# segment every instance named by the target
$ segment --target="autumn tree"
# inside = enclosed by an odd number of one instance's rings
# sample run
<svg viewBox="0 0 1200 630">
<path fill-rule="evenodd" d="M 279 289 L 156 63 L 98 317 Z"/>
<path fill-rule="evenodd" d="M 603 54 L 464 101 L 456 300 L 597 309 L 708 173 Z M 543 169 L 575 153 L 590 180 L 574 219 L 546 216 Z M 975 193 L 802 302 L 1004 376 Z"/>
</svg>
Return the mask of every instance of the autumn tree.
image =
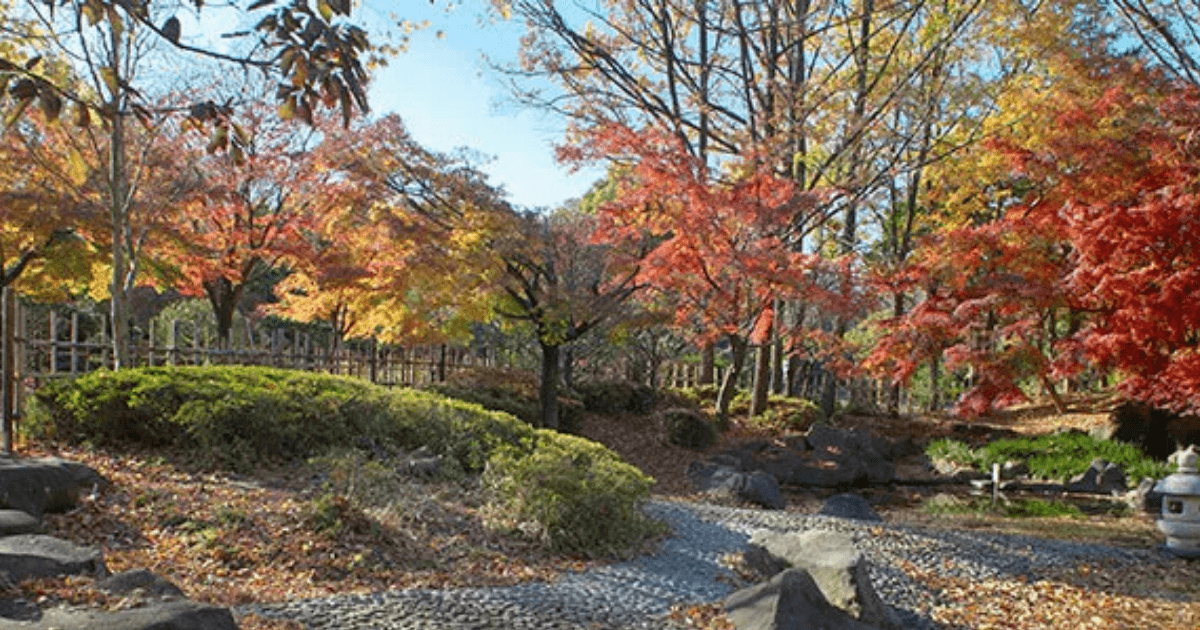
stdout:
<svg viewBox="0 0 1200 630">
<path fill-rule="evenodd" d="M 1120 388 L 1133 398 L 1181 410 L 1196 408 L 1192 360 L 1195 328 L 1186 297 L 1194 291 L 1189 226 L 1197 161 L 1190 138 L 1196 133 L 1196 88 L 1097 49 L 1057 56 L 1055 83 L 1032 82 L 1026 91 L 1012 95 L 1019 114 L 970 155 L 979 183 L 961 180 L 944 210 L 960 217 L 937 228 L 907 271 L 923 297 L 907 316 L 888 321 L 889 332 L 874 357 L 888 356 L 900 376 L 911 372 L 913 361 L 936 354 L 971 371 L 972 387 L 959 402 L 959 410 L 976 415 L 1027 396 L 1021 385 L 1033 380 L 1062 407 L 1054 382 L 1091 369 L 1123 375 Z"/>
<path fill-rule="evenodd" d="M 593 133 L 580 153 L 567 155 L 574 159 L 620 159 L 609 175 L 616 185 L 613 200 L 600 206 L 596 238 L 616 246 L 616 252 L 628 259 L 624 264 L 637 271 L 634 280 L 663 295 L 676 306 L 676 323 L 694 334 L 728 342 L 734 362 L 719 390 L 718 412 L 725 417 L 750 344 L 762 345 L 769 339 L 776 298 L 790 298 L 805 292 L 815 303 L 834 304 L 817 280 L 823 266 L 817 256 L 796 251 L 781 235 L 791 218 L 822 201 L 817 194 L 800 190 L 790 178 L 777 176 L 752 154 L 717 171 L 706 167 L 667 131 L 656 129 L 637 131 L 616 124 Z"/>
<path fill-rule="evenodd" d="M 170 227 L 172 246 L 166 253 L 182 294 L 207 297 L 216 317 L 219 344 L 228 347 L 235 312 L 247 285 L 269 270 L 304 259 L 310 252 L 308 234 L 316 217 L 327 211 L 331 174 L 315 167 L 313 152 L 318 129 L 277 119 L 270 105 L 262 101 L 243 107 L 238 123 L 208 141 L 184 128 L 174 142 L 179 148 L 180 169 L 197 180 L 187 198 L 181 202 Z M 327 132 L 335 127 L 329 120 L 322 126 Z"/>
<path fill-rule="evenodd" d="M 638 127 L 651 124 L 674 135 L 688 153 L 714 168 L 751 151 L 775 175 L 791 179 L 801 190 L 840 189 L 847 192 L 834 203 L 804 206 L 797 215 L 784 220 L 779 235 L 798 251 L 826 252 L 835 259 L 858 255 L 864 214 L 883 206 L 896 173 L 911 173 L 946 155 L 948 146 L 933 146 L 959 125 L 978 124 L 963 112 L 987 110 L 986 91 L 979 88 L 978 74 L 964 70 L 971 62 L 981 63 L 975 42 L 991 17 L 982 2 L 851 3 L 725 2 L 680 3 L 667 0 L 599 2 L 575 12 L 541 0 L 500 3 L 530 24 L 520 68 L 512 68 L 514 91 L 523 102 L 562 114 L 580 131 L 616 122 Z M 852 323 L 852 314 L 817 313 L 811 304 L 800 301 L 779 303 L 780 318 L 803 322 L 810 311 L 816 318 L 832 319 L 843 333 Z M 765 400 L 768 360 L 759 360 L 756 400 Z M 836 236 L 836 246 L 827 247 L 811 238 L 817 229 Z M 925 105 L 912 105 L 916 84 L 924 84 Z M 782 381 L 781 352 L 777 350 L 773 371 Z M 836 382 L 830 378 L 825 397 L 833 395 Z M 548 84 L 526 80 L 531 76 L 550 80 Z"/>
<path fill-rule="evenodd" d="M 263 16 L 252 28 L 239 34 L 255 41 L 243 54 L 232 54 L 197 44 L 191 33 L 183 33 L 179 5 L 157 5 L 145 0 L 112 3 L 101 0 L 28 0 L 20 6 L 20 20 L 8 20 L 8 25 L 26 29 L 14 33 L 23 45 L 5 50 L 0 58 L 0 84 L 10 96 L 7 120 L 18 119 L 31 103 L 38 102 L 50 118 L 69 117 L 79 128 L 102 129 L 107 136 L 105 166 L 110 233 L 111 273 L 109 291 L 115 368 L 120 368 L 128 359 L 128 325 L 125 306 L 126 295 L 136 281 L 138 265 L 129 244 L 137 240 L 131 221 L 132 204 L 138 193 L 136 165 L 130 163 L 141 148 L 129 145 L 128 128 L 137 123 L 148 129 L 162 124 L 162 117 L 181 110 L 216 134 L 229 133 L 233 111 L 229 103 L 206 101 L 162 109 L 150 89 L 155 84 L 150 62 L 152 54 L 177 53 L 184 59 L 196 57 L 262 73 L 279 81 L 277 95 L 281 114 L 311 121 L 311 112 L 323 106 L 340 108 L 347 122 L 355 109 L 366 110 L 365 86 L 367 77 L 362 58 L 373 53 L 365 32 L 349 23 L 350 2 L 299 0 L 280 7 L 272 0 L 250 2 L 242 12 Z M 76 67 L 82 80 L 64 80 L 41 69 L 58 63 Z M 203 3 L 196 3 L 195 11 L 204 11 Z"/>
<path fill-rule="evenodd" d="M 640 288 L 638 268 L 625 265 L 620 258 L 612 255 L 611 246 L 590 242 L 593 220 L 591 216 L 567 208 L 548 215 L 528 212 L 521 216 L 516 229 L 497 244 L 504 271 L 502 285 L 507 297 L 497 308 L 499 315 L 515 320 L 527 322 L 534 330 L 541 353 L 539 392 L 542 426 L 555 429 L 559 427 L 558 392 L 561 375 L 561 349 L 593 332 L 598 326 L 617 313 L 622 304 Z"/>
<path fill-rule="evenodd" d="M 1127 60 L 1083 59 L 1074 69 L 1081 79 L 1052 110 L 1055 124 L 1043 140 L 1037 144 L 999 143 L 996 148 L 1012 160 L 1017 173 L 1036 183 L 1019 208 L 1027 221 L 1060 229 L 1073 267 L 1061 279 L 1063 290 L 1088 319 L 1075 333 L 1060 340 L 1065 352 L 1058 368 L 1065 373 L 1078 370 L 1081 356 L 1125 376 L 1119 386 L 1131 398 L 1180 411 L 1200 411 L 1200 365 L 1197 361 L 1200 325 L 1196 300 L 1200 293 L 1196 191 L 1200 167 L 1200 149 L 1194 139 L 1200 135 L 1200 86 L 1179 82 Z"/>
<path fill-rule="evenodd" d="M 410 136 L 398 115 L 390 115 L 374 122 L 329 131 L 314 153 L 313 167 L 329 182 L 323 193 L 326 210 L 315 216 L 309 233 L 311 252 L 278 287 L 281 303 L 272 310 L 306 321 L 329 321 L 340 336 L 369 335 L 396 342 L 434 342 L 465 335 L 471 322 L 489 319 L 502 270 L 494 239 L 510 231 L 513 218 L 500 193 L 472 163 L 469 155 L 449 155 L 428 150 Z"/>
<path fill-rule="evenodd" d="M 95 259 L 82 236 L 86 226 L 95 222 L 94 208 L 78 197 L 78 193 L 89 185 L 89 169 L 74 160 L 62 128 L 47 124 L 41 116 L 33 116 L 21 125 L 12 127 L 0 137 L 0 161 L 3 165 L 0 189 L 0 287 L 18 289 L 23 293 L 49 300 L 66 300 L 86 289 Z"/>
</svg>

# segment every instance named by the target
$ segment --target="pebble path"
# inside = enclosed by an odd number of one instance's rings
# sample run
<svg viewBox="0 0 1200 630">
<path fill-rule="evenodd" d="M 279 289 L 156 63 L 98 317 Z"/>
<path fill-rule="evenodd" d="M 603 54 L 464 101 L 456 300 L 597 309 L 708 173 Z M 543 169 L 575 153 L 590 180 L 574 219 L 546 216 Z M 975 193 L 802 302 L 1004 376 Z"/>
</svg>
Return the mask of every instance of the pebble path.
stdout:
<svg viewBox="0 0 1200 630">
<path fill-rule="evenodd" d="M 652 516 L 667 521 L 676 533 L 649 556 L 562 576 L 553 583 L 536 582 L 506 587 L 447 589 L 417 589 L 247 606 L 234 609 L 237 616 L 255 612 L 263 617 L 296 620 L 309 629 L 384 630 L 550 630 L 674 629 L 666 616 L 674 604 L 718 603 L 737 588 L 739 581 L 721 559 L 744 548 L 752 532 L 760 530 L 791 531 L 826 529 L 846 532 L 869 560 L 872 582 L 883 601 L 892 606 L 901 627 L 916 630 L 952 630 L 931 620 L 928 612 L 939 603 L 938 594 L 900 569 L 905 563 L 937 575 L 977 580 L 1023 576 L 1032 580 L 1047 569 L 1073 565 L 1081 561 L 1125 564 L 1162 561 L 1162 551 L 1129 549 L 1011 535 L 924 528 L 822 516 L 653 500 L 646 508 Z"/>
</svg>

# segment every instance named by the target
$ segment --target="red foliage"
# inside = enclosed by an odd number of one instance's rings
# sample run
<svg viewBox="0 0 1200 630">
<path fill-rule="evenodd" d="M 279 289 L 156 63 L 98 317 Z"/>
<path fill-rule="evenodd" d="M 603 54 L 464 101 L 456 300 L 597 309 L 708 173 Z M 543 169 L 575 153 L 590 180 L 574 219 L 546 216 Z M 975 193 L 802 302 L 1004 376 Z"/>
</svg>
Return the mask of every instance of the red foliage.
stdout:
<svg viewBox="0 0 1200 630">
<path fill-rule="evenodd" d="M 815 255 L 799 252 L 786 241 L 786 229 L 797 215 L 811 211 L 821 201 L 820 194 L 799 190 L 792 181 L 777 176 L 751 152 L 724 166 L 725 177 L 719 178 L 699 159 L 689 153 L 672 135 L 652 128 L 638 132 L 622 125 L 609 125 L 592 131 L 582 147 L 564 155 L 567 159 L 584 160 L 612 157 L 623 163 L 610 172 L 615 184 L 615 198 L 601 207 L 595 240 L 614 244 L 638 270 L 637 280 L 676 301 L 676 323 L 706 340 L 729 335 L 763 341 L 767 335 L 759 324 L 770 321 L 769 310 L 775 298 L 804 293 L 808 300 L 835 302 L 837 296 L 818 285 L 819 273 L 827 263 Z"/>
<path fill-rule="evenodd" d="M 943 350 L 949 366 L 973 366 L 976 386 L 961 399 L 957 410 L 974 415 L 1022 397 L 1018 383 L 1030 376 L 1048 380 L 1077 373 L 1088 364 L 1123 375 L 1122 390 L 1132 398 L 1178 410 L 1200 411 L 1200 94 L 1192 87 L 1175 84 L 1142 68 L 1115 61 L 1078 63 L 1071 68 L 1078 73 L 1043 115 L 1048 122 L 1042 136 L 998 138 L 987 147 L 1011 159 L 1011 176 L 1029 191 L 991 223 L 943 226 L 906 271 L 928 289 L 922 302 L 905 316 L 884 322 L 885 336 L 870 359 L 873 365 L 890 369 L 897 379 L 909 378 L 918 363 Z M 1076 322 L 1065 335 L 1051 329 L 1055 313 L 1068 313 Z"/>
</svg>

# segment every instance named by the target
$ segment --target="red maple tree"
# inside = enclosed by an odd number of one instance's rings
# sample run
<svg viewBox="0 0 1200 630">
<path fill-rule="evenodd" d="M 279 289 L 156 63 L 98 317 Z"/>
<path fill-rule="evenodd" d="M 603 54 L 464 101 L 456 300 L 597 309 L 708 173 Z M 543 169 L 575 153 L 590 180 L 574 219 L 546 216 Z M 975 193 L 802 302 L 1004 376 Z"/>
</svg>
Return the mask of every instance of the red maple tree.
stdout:
<svg viewBox="0 0 1200 630">
<path fill-rule="evenodd" d="M 1093 57 L 1064 63 L 1068 77 L 1059 84 L 1055 98 L 1042 100 L 1030 126 L 992 139 L 984 149 L 1008 159 L 1009 171 L 1000 185 L 1013 193 L 1007 202 L 994 205 L 995 216 L 946 222 L 895 281 L 922 287 L 923 299 L 906 315 L 883 322 L 884 334 L 869 362 L 900 380 L 910 377 L 919 362 L 941 352 L 950 368 L 970 366 L 973 379 L 956 410 L 972 416 L 1026 398 L 1020 384 L 1033 377 L 1051 394 L 1056 394 L 1052 379 L 1072 376 L 1089 367 L 1120 376 L 1119 388 L 1131 398 L 1181 411 L 1200 411 L 1200 185 L 1200 96 L 1194 87 L 1171 82 L 1155 72 L 1124 61 Z"/>
<path fill-rule="evenodd" d="M 748 344 L 766 342 L 775 299 L 803 293 L 808 300 L 838 301 L 833 293 L 823 289 L 817 278 L 826 262 L 816 255 L 799 251 L 786 240 L 787 228 L 797 215 L 813 210 L 821 201 L 821 194 L 800 190 L 793 181 L 779 176 L 751 151 L 722 165 L 718 172 L 690 153 L 674 135 L 652 128 L 639 131 L 615 124 L 593 128 L 582 145 L 563 153 L 567 161 L 611 158 L 617 162 L 610 171 L 612 199 L 600 206 L 596 240 L 616 245 L 615 253 L 627 255 L 627 264 L 637 267 L 636 281 L 674 302 L 677 326 L 702 341 L 727 340 L 734 361 L 718 400 L 719 411 L 724 414 Z"/>
</svg>

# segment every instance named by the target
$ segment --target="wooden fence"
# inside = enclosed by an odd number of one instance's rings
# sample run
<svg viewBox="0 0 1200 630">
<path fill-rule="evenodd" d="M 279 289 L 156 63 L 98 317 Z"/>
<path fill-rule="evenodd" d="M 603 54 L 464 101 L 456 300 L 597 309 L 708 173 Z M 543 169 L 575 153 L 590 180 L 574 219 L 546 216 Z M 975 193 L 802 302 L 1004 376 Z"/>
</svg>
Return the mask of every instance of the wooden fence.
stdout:
<svg viewBox="0 0 1200 630">
<path fill-rule="evenodd" d="M 486 366 L 494 363 L 490 355 L 447 345 L 403 347 L 367 341 L 342 344 L 335 348 L 316 343 L 307 332 L 278 329 L 254 343 L 236 339 L 230 347 L 223 347 L 209 342 L 194 323 L 175 320 L 166 339 L 155 339 L 153 335 L 130 344 L 130 366 L 199 365 L 258 365 L 357 376 L 379 384 L 397 386 L 420 386 L 443 381 L 453 372 L 474 366 Z M 30 330 L 28 319 L 18 307 L 15 335 L 16 371 L 26 379 L 41 379 L 72 375 L 112 366 L 112 347 L 108 334 L 102 333 L 90 340 L 81 338 L 78 313 L 65 318 L 50 311 L 46 330 Z"/>
<path fill-rule="evenodd" d="M 495 365 L 495 356 L 491 353 L 446 345 L 403 347 L 369 341 L 357 341 L 332 348 L 314 341 L 311 335 L 303 331 L 279 329 L 255 339 L 237 339 L 228 347 L 221 347 L 201 333 L 201 324 L 178 320 L 171 323 L 165 338 L 156 338 L 153 333 L 130 344 L 128 362 L 131 367 L 178 365 L 259 365 L 354 376 L 387 386 L 418 387 L 444 381 L 455 372 L 472 367 Z M 29 310 L 16 299 L 3 301 L 6 344 L 1 372 L 11 378 L 3 378 L 10 413 L 19 413 L 29 390 L 45 379 L 68 377 L 112 366 L 113 351 L 109 335 L 104 331 L 87 334 L 79 313 L 63 316 L 52 310 L 32 321 Z"/>
</svg>

